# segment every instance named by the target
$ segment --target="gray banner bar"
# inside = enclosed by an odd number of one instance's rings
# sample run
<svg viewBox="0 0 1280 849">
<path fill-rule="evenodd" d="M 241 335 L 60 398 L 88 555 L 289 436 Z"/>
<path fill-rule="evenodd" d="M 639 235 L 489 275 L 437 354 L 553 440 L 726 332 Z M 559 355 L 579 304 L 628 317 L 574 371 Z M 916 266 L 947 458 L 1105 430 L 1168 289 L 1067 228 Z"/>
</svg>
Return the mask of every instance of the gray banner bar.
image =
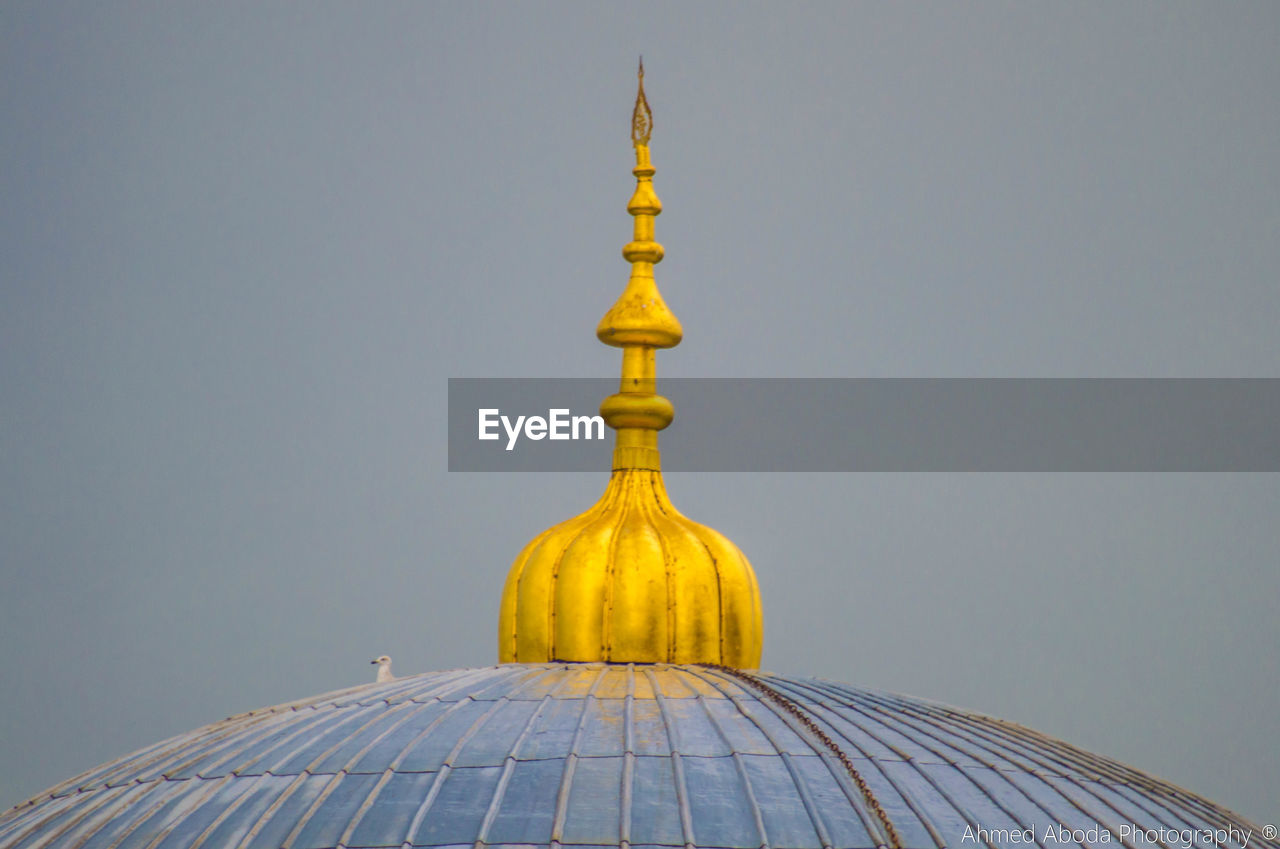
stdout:
<svg viewBox="0 0 1280 849">
<path fill-rule="evenodd" d="M 665 471 L 835 472 L 1036 472 L 1280 471 L 1280 379 L 667 379 L 659 380 L 659 390 L 675 404 L 675 422 L 659 436 Z M 609 467 L 614 432 L 590 422 L 603 398 L 617 390 L 617 379 L 454 379 L 449 380 L 449 470 L 454 471 L 600 471 Z M 482 410 L 487 421 L 487 439 L 480 439 Z"/>
</svg>

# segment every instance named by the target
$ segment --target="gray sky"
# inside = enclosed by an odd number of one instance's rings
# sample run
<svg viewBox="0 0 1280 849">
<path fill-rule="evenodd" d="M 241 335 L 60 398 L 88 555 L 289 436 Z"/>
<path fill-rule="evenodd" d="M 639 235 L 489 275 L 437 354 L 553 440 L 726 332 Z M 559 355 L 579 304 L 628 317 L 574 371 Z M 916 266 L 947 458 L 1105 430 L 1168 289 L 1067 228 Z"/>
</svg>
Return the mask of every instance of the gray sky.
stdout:
<svg viewBox="0 0 1280 849">
<path fill-rule="evenodd" d="M 1280 108 L 1280 4 L 1264 3 L 697 5 L 279 4 L 6 3 L 0 20 L 0 698 L 0 807 L 97 763 L 235 712 L 370 680 L 369 657 L 389 652 L 401 673 L 493 663 L 499 590 L 513 556 L 538 531 L 591 505 L 607 474 L 450 475 L 444 468 L 447 377 L 616 375 L 619 355 L 594 340 L 594 325 L 625 284 L 634 61 L 645 53 L 665 259 L 657 278 L 687 340 L 659 357 L 660 376 L 1280 377 Z M 1015 720 L 1156 773 L 1262 822 L 1280 821 L 1280 616 L 1280 477 L 1273 474 L 667 475 L 676 505 L 735 540 L 753 561 L 766 603 L 765 667 L 942 700 Z"/>
</svg>

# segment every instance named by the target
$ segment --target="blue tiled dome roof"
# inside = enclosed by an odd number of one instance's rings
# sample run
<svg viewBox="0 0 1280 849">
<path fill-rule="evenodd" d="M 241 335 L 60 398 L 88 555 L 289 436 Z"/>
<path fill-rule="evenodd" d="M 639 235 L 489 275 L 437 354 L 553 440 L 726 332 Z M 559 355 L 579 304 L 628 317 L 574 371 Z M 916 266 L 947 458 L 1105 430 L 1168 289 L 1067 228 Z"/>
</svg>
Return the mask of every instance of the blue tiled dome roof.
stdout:
<svg viewBox="0 0 1280 849">
<path fill-rule="evenodd" d="M 932 847 L 1012 843 L 1024 828 L 1043 841 L 1045 828 L 1108 829 L 1119 846 L 1122 826 L 1184 830 L 1254 829 L 1249 847 L 1276 847 L 1241 817 L 1155 778 L 1011 723 L 932 703 L 821 681 L 696 666 L 576 664 L 507 664 L 489 668 L 436 672 L 346 690 L 229 718 L 91 770 L 0 816 L 0 847 L 148 847 L 255 847 L 550 846 L 711 847 Z M 1232 832 L 1216 834 L 1221 849 L 1240 849 L 1242 840 Z"/>
</svg>

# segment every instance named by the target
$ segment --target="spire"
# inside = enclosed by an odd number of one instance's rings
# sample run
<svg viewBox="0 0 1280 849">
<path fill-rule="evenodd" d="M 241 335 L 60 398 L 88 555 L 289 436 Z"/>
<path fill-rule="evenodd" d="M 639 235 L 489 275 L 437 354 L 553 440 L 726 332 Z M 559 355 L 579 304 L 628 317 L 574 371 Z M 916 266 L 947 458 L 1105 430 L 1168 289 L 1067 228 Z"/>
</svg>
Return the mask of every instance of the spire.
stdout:
<svg viewBox="0 0 1280 849">
<path fill-rule="evenodd" d="M 626 288 L 597 325 L 597 338 L 623 351 L 619 391 L 603 400 L 599 412 L 616 433 L 611 476 L 604 495 L 590 510 L 538 534 L 518 555 L 508 575 L 500 608 L 499 655 L 501 662 L 575 661 L 705 663 L 752 669 L 758 666 L 762 647 L 762 610 L 754 573 L 744 554 L 724 536 L 679 514 L 667 496 L 662 477 L 657 435 L 674 419 L 672 403 L 656 392 L 655 350 L 677 346 L 684 332 L 663 300 L 654 280 L 654 267 L 665 256 L 653 229 L 662 206 L 654 190 L 649 145 L 653 122 L 643 84 L 644 70 L 641 62 L 631 133 L 637 162 L 632 172 L 638 182 L 626 210 L 634 217 L 632 240 L 621 251 L 631 270 Z"/>
<path fill-rule="evenodd" d="M 654 350 L 678 345 L 684 333 L 678 320 L 665 304 L 654 280 L 654 266 L 664 258 L 664 247 L 655 240 L 655 220 L 663 208 L 652 183 L 656 170 L 651 163 L 648 145 L 653 124 L 651 111 L 643 88 L 644 68 L 641 60 L 631 133 L 637 159 L 633 174 L 638 183 L 626 209 L 634 218 L 632 241 L 623 247 L 622 255 L 632 266 L 626 289 L 598 323 L 596 334 L 603 343 L 623 349 L 620 392 L 604 400 L 600 413 L 618 433 L 612 468 L 648 468 L 658 471 L 657 432 L 670 424 L 675 414 L 669 400 L 655 393 L 656 371 Z"/>
</svg>

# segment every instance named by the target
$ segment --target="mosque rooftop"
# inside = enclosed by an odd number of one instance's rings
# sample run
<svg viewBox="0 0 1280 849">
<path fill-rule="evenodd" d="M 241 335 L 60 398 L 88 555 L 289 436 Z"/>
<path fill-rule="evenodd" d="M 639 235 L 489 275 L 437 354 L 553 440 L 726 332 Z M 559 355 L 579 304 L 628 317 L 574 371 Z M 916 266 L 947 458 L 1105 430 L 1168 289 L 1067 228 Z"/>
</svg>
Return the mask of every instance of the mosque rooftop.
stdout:
<svg viewBox="0 0 1280 849">
<path fill-rule="evenodd" d="M 944 705 L 822 681 L 696 665 L 548 663 L 433 672 L 341 691 L 243 714 L 170 739 L 76 777 L 0 818 L 0 845 L 13 849 L 47 846 L 258 847 L 632 846 L 763 847 L 934 847 L 1009 844 L 1011 835 L 1033 827 L 1036 844 L 1075 843 L 1070 833 L 1109 828 L 1129 848 L 1144 844 L 1132 829 L 1204 832 L 1216 837 L 1199 845 L 1243 849 L 1248 827 L 1238 817 L 1182 789 L 1021 726 Z M 1250 846 L 1273 846 L 1255 833 Z"/>
<path fill-rule="evenodd" d="M 830 682 L 757 672 L 764 633 L 759 592 L 750 563 L 733 542 L 677 512 L 663 486 L 658 436 L 675 412 L 657 390 L 655 351 L 676 346 L 684 332 L 657 289 L 653 269 L 666 252 L 654 238 L 659 202 L 649 144 L 652 127 L 642 70 L 632 126 L 637 186 L 628 206 L 635 229 L 622 254 L 632 267 L 625 291 L 596 328 L 602 342 L 623 349 L 619 391 L 604 400 L 600 413 L 618 433 L 609 482 L 596 506 L 534 537 L 512 564 L 499 610 L 498 666 L 390 678 L 390 659 L 380 658 L 377 682 L 239 715 L 159 743 L 71 779 L 0 815 L 0 849 L 359 849 L 363 847 L 706 847 L 710 849 L 939 849 L 962 846 L 1121 844 L 1128 849 L 1280 849 L 1251 823 L 1186 790 L 1018 725 L 942 705 Z"/>
</svg>

